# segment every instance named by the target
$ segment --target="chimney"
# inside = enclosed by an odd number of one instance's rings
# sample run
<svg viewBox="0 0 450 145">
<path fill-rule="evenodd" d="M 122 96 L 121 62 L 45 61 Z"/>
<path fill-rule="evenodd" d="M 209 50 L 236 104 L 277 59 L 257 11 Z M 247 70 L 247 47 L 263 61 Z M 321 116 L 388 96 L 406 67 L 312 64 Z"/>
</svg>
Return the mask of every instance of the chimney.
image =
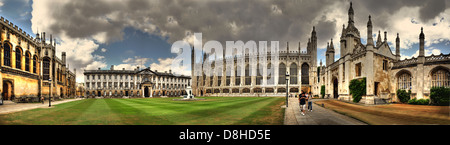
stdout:
<svg viewBox="0 0 450 145">
<path fill-rule="evenodd" d="M 140 67 L 138 65 L 137 70 L 140 71 Z"/>
<path fill-rule="evenodd" d="M 52 45 L 53 41 L 52 42 L 53 38 L 52 40 L 52 34 L 50 34 L 50 45 Z"/>
<path fill-rule="evenodd" d="M 172 70 L 169 70 L 169 74 L 172 74 Z"/>
<path fill-rule="evenodd" d="M 111 65 L 110 70 L 114 70 L 114 65 Z"/>
<path fill-rule="evenodd" d="M 101 68 L 98 68 L 98 70 L 101 70 Z"/>
<path fill-rule="evenodd" d="M 122 68 L 122 70 L 125 70 L 125 68 Z"/>
</svg>

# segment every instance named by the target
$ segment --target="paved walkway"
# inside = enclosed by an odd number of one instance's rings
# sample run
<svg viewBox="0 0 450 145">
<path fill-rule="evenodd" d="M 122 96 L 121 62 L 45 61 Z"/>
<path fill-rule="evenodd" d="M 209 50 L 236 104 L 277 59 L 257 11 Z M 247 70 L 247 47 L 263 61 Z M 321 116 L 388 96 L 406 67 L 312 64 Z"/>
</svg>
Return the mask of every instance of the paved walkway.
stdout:
<svg viewBox="0 0 450 145">
<path fill-rule="evenodd" d="M 298 98 L 292 97 L 293 98 L 289 98 L 289 103 L 285 113 L 285 120 L 284 125 L 366 125 L 366 124 L 362 122 L 352 118 L 335 112 L 331 110 L 326 109 L 320 106 L 313 103 L 313 109 L 312 113 L 306 110 L 305 116 L 301 115 Z M 313 102 L 318 100 L 320 99 L 313 99 Z"/>
<path fill-rule="evenodd" d="M 6 114 L 11 113 L 28 110 L 39 108 L 48 108 L 49 104 L 48 101 L 44 101 L 44 104 L 40 103 L 15 103 L 11 101 L 4 101 L 4 105 L 0 105 L 0 114 Z M 77 98 L 75 99 L 66 99 L 59 101 L 52 101 L 51 104 L 52 106 L 55 105 L 69 102 L 74 101 L 81 100 L 84 98 Z"/>
</svg>

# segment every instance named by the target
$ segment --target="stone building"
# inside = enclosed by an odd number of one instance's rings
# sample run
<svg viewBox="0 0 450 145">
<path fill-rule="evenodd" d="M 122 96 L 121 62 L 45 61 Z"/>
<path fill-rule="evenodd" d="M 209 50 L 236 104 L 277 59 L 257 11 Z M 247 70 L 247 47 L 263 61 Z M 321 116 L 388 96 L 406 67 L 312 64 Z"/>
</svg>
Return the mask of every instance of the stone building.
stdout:
<svg viewBox="0 0 450 145">
<path fill-rule="evenodd" d="M 340 46 L 340 57 L 336 62 L 334 57 L 335 53 L 332 39 L 327 48 L 326 55 L 326 66 L 320 66 L 320 79 L 317 86 L 325 85 L 326 97 L 342 100 L 351 101 L 352 97 L 349 91 L 349 84 L 351 80 L 366 78 L 366 94 L 360 102 L 367 104 L 385 103 L 387 101 L 399 101 L 396 95 L 397 89 L 412 90 L 412 98 L 425 99 L 429 98 L 430 92 L 430 88 L 434 86 L 450 86 L 450 55 L 441 54 L 437 56 L 425 56 L 425 50 L 424 46 L 425 36 L 422 30 L 419 36 L 420 42 L 419 54 L 418 58 L 400 60 L 400 34 L 397 33 L 395 55 L 391 50 L 387 41 L 387 32 L 384 32 L 384 40 L 382 40 L 380 31 L 378 31 L 378 37 L 375 44 L 372 35 L 372 23 L 371 16 L 368 17 L 367 28 L 367 44 L 362 44 L 360 32 L 354 25 L 354 13 L 351 2 L 348 14 L 348 22 L 347 27 L 343 26 L 341 38 L 339 42 Z M 319 92 L 314 93 L 319 95 Z"/>
<path fill-rule="evenodd" d="M 110 70 L 101 70 L 100 68 L 97 70 L 84 70 L 85 80 L 84 79 L 86 92 L 85 96 L 93 98 L 94 97 L 114 98 L 117 97 L 140 97 L 144 98 L 151 97 L 162 97 L 160 96 L 177 97 L 186 94 L 185 88 L 190 85 L 190 77 L 181 75 L 182 76 L 178 76 L 172 73 L 171 70 L 168 72 L 158 72 L 157 70 L 153 71 L 148 68 L 142 70 L 138 67 L 134 70 L 114 70 L 114 66 L 111 66 Z"/>
<path fill-rule="evenodd" d="M 50 93 L 57 99 L 61 98 L 72 97 L 75 95 L 75 74 L 69 70 L 68 63 L 66 66 L 66 55 L 64 51 L 62 54 L 61 59 L 56 56 L 56 41 L 52 40 L 52 35 L 50 35 L 50 42 L 46 41 L 45 31 L 41 34 L 36 34 L 36 38 L 32 37 L 17 26 L 2 17 L 0 18 L 1 61 L 1 69 L 0 78 L 3 85 L 0 85 L 1 95 L 3 100 L 22 101 L 39 101 L 40 96 L 48 97 Z"/>
<path fill-rule="evenodd" d="M 287 91 L 293 94 L 298 94 L 302 90 L 305 92 L 316 92 L 318 87 L 313 85 L 317 82 L 317 38 L 314 26 L 312 32 L 308 41 L 306 51 L 301 51 L 300 42 L 297 48 L 291 49 L 288 41 L 286 51 L 265 49 L 267 52 L 259 52 L 260 50 L 250 47 L 243 47 L 241 52 L 234 47 L 232 51 L 232 56 L 227 56 L 224 49 L 223 57 L 213 60 L 207 60 L 209 54 L 203 53 L 203 61 L 195 61 L 196 55 L 192 47 L 192 65 L 204 66 L 204 64 L 210 65 L 211 69 L 200 67 L 199 68 L 193 67 L 192 74 L 192 88 L 195 96 L 285 96 Z M 290 75 L 287 83 L 286 81 L 286 73 Z M 276 59 L 279 61 L 271 61 Z M 201 75 L 194 75 L 194 73 Z"/>
</svg>

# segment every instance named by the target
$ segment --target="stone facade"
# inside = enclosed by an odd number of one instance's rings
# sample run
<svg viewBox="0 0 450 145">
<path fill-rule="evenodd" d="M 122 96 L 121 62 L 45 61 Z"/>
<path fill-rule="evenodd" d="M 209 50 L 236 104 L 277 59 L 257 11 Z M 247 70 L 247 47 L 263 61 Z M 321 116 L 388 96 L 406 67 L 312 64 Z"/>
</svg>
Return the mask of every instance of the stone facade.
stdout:
<svg viewBox="0 0 450 145">
<path fill-rule="evenodd" d="M 61 98 L 73 97 L 75 94 L 75 73 L 71 72 L 66 64 L 65 57 L 65 52 L 62 52 L 62 59 L 58 58 L 55 53 L 56 49 L 56 43 L 52 39 L 52 35 L 50 35 L 50 43 L 46 42 L 45 32 L 41 34 L 36 34 L 36 39 L 27 34 L 20 28 L 2 17 L 0 18 L 1 61 L 1 70 L 0 77 L 2 84 L 0 87 L 2 99 L 7 100 L 19 101 L 25 99 L 29 101 L 38 101 L 41 96 L 48 97 L 51 91 L 52 96 L 58 99 Z"/>
<path fill-rule="evenodd" d="M 430 88 L 434 86 L 441 86 L 450 87 L 450 55 L 441 54 L 437 56 L 424 56 L 424 46 L 425 36 L 422 31 L 419 36 L 420 42 L 419 57 L 400 61 L 400 39 L 397 32 L 396 45 L 396 54 L 392 53 L 387 41 L 387 32 L 384 32 L 384 41 L 381 40 L 381 33 L 379 30 L 376 44 L 373 43 L 372 32 L 372 23 L 370 15 L 367 24 L 367 45 L 361 44 L 361 37 L 359 31 L 354 25 L 354 11 L 350 2 L 350 8 L 348 13 L 349 19 L 347 26 L 342 28 L 342 35 L 340 39 L 341 56 L 336 62 L 334 58 L 334 48 L 332 39 L 331 45 L 327 47 L 326 56 L 326 66 L 320 66 L 320 76 L 321 80 L 318 82 L 318 86 L 325 85 L 326 97 L 342 100 L 351 101 L 352 97 L 349 91 L 349 82 L 354 79 L 359 79 L 366 78 L 366 94 L 360 102 L 367 104 L 376 104 L 378 100 L 391 101 L 395 102 L 399 100 L 396 95 L 398 89 L 412 90 L 412 98 L 425 99 L 429 98 Z"/>
<path fill-rule="evenodd" d="M 306 51 L 301 51 L 300 42 L 297 48 L 291 49 L 288 41 L 286 51 L 274 50 L 266 49 L 266 52 L 258 52 L 262 50 L 253 49 L 249 47 L 242 48 L 242 52 L 235 48 L 232 51 L 233 56 L 227 56 L 224 49 L 223 57 L 211 61 L 207 60 L 209 54 L 204 53 L 203 61 L 194 62 L 195 55 L 194 48 L 192 48 L 192 77 L 193 82 L 192 87 L 195 96 L 285 96 L 287 91 L 291 94 L 298 94 L 302 90 L 305 92 L 317 92 L 319 88 L 315 85 L 317 81 L 317 38 L 314 26 L 309 39 Z M 203 68 L 205 64 L 211 65 L 211 69 Z M 286 81 L 286 72 L 290 75 L 287 83 Z M 202 67 L 195 67 L 195 65 L 200 66 Z M 278 61 L 271 61 L 276 59 Z M 209 74 L 209 72 L 214 72 Z"/>
<path fill-rule="evenodd" d="M 110 70 L 101 70 L 100 68 L 97 70 L 84 70 L 85 80 L 85 96 L 91 98 L 96 97 L 111 98 L 134 97 L 142 98 L 147 97 L 160 97 L 164 96 L 173 97 L 178 97 L 186 94 L 185 90 L 190 84 L 190 77 L 181 75 L 181 76 L 174 75 L 171 71 L 167 72 L 158 72 L 157 70 L 153 71 L 148 68 L 140 70 L 140 68 L 133 70 L 114 70 L 114 66 L 111 66 Z"/>
</svg>

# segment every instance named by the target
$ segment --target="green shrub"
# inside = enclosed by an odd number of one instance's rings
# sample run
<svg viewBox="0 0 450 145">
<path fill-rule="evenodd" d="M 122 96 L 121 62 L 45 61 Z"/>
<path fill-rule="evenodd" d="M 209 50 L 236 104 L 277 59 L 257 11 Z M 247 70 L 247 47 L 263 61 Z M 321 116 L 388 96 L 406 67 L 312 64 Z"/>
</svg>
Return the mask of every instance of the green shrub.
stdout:
<svg viewBox="0 0 450 145">
<path fill-rule="evenodd" d="M 411 104 L 415 104 L 416 102 L 416 98 L 412 98 L 414 99 L 411 99 L 406 103 Z"/>
<path fill-rule="evenodd" d="M 432 87 L 430 91 L 430 94 L 431 104 L 436 105 L 445 106 L 449 106 L 450 90 L 450 88 L 440 87 Z"/>
<path fill-rule="evenodd" d="M 321 88 L 321 93 L 323 99 L 325 96 L 325 85 L 322 85 Z"/>
<path fill-rule="evenodd" d="M 419 105 L 428 105 L 430 101 L 429 99 L 420 99 L 418 100 L 415 98 L 410 100 L 409 99 L 408 104 Z"/>
<path fill-rule="evenodd" d="M 362 78 L 364 79 L 355 79 L 351 81 L 349 86 L 350 94 L 351 94 L 353 98 L 353 102 L 357 103 L 361 100 L 362 96 L 366 95 L 366 78 Z"/>
<path fill-rule="evenodd" d="M 411 92 L 409 89 L 407 93 L 406 90 L 404 90 L 398 89 L 397 92 L 397 97 L 399 98 L 400 102 L 405 103 L 409 103 L 408 101 L 410 100 Z"/>
</svg>

